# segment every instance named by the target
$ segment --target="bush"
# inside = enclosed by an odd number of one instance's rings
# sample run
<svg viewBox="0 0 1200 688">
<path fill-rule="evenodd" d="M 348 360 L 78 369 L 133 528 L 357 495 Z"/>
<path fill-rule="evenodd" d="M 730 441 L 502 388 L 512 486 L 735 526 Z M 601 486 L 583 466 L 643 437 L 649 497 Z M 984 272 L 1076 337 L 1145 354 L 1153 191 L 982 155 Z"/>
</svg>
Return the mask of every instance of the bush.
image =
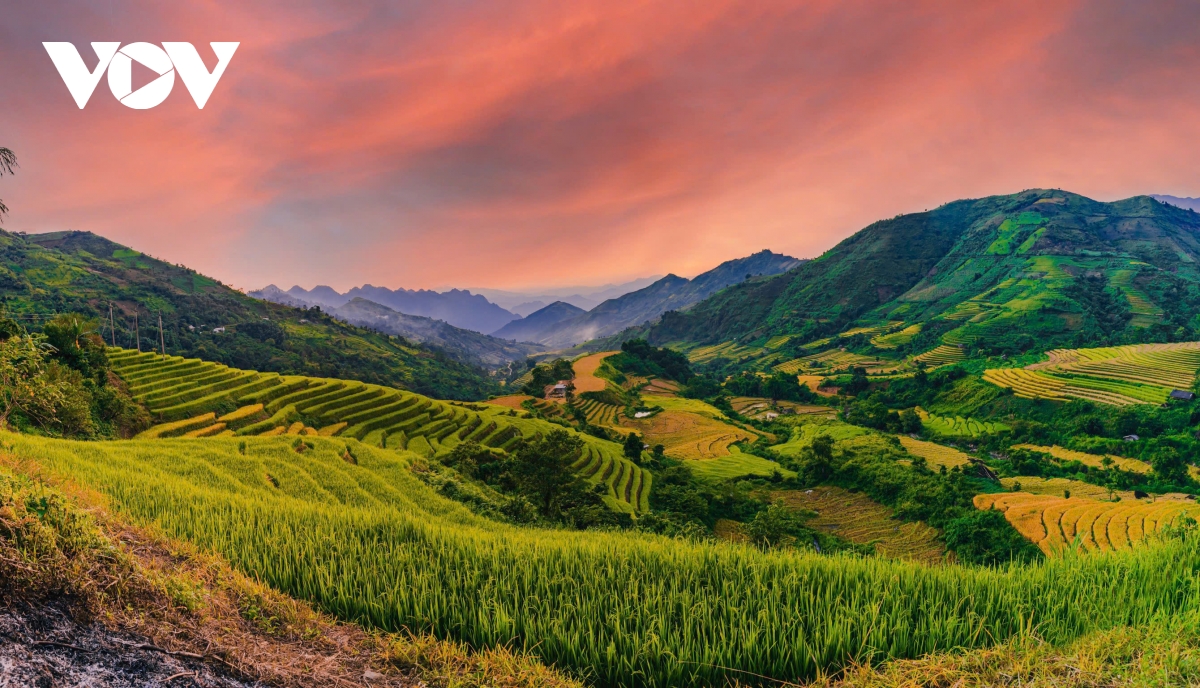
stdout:
<svg viewBox="0 0 1200 688">
<path fill-rule="evenodd" d="M 1020 562 L 1029 562 L 1042 558 L 1042 552 L 1014 528 L 1000 511 L 990 509 L 973 511 L 950 521 L 946 524 L 943 533 L 947 546 L 954 551 L 962 562 L 984 565 L 1000 565 L 1011 561 Z"/>
</svg>

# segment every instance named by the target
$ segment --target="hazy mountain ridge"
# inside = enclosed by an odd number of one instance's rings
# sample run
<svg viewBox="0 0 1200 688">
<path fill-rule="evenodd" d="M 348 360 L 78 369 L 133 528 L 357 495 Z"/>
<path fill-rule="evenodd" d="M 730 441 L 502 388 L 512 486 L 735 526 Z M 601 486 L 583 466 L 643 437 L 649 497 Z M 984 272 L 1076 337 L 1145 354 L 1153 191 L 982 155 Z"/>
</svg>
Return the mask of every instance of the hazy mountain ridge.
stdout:
<svg viewBox="0 0 1200 688">
<path fill-rule="evenodd" d="M 450 357 L 464 362 L 494 368 L 542 351 L 544 347 L 536 344 L 512 342 L 500 338 L 453 326 L 443 321 L 427 317 L 404 314 L 361 297 L 356 297 L 341 306 L 329 308 L 327 312 L 337 318 L 353 324 L 404 337 L 417 343 L 442 349 Z"/>
<path fill-rule="evenodd" d="M 520 317 L 489 301 L 484 297 L 466 290 L 453 289 L 443 292 L 424 290 L 391 289 L 368 284 L 353 288 L 345 293 L 340 293 L 328 286 L 319 285 L 308 291 L 296 285 L 284 292 L 274 284 L 248 293 L 253 297 L 296 306 L 320 306 L 324 308 L 339 308 L 356 298 L 363 298 L 404 314 L 433 318 L 457 327 L 487 334 Z"/>
<path fill-rule="evenodd" d="M 492 334 L 496 337 L 518 341 L 530 341 L 545 330 L 565 320 L 581 315 L 587 312 L 569 303 L 561 301 L 557 301 L 530 314 L 525 318 L 511 322 Z"/>
<path fill-rule="evenodd" d="M 529 334 L 531 340 L 555 348 L 568 347 L 585 341 L 615 334 L 625 329 L 657 318 L 667 311 L 685 309 L 728 286 L 744 281 L 747 277 L 779 274 L 799 265 L 804 261 L 765 250 L 750 256 L 728 261 L 690 280 L 670 274 L 641 289 L 604 302 L 589 311 L 555 323 Z"/>
</svg>

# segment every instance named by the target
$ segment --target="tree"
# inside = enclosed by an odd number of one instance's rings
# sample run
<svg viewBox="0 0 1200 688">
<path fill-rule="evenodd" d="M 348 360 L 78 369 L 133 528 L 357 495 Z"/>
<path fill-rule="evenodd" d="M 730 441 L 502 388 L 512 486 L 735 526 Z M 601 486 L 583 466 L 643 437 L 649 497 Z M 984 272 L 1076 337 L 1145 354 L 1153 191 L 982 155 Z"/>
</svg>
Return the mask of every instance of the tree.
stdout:
<svg viewBox="0 0 1200 688">
<path fill-rule="evenodd" d="M 800 515 L 783 505 L 776 503 L 757 513 L 747 526 L 747 532 L 753 542 L 763 547 L 775 547 L 795 543 L 797 535 L 804 532 L 804 520 Z"/>
<path fill-rule="evenodd" d="M 90 399 L 80 383 L 77 372 L 73 377 L 56 364 L 47 364 L 47 348 L 36 336 L 13 336 L 0 344 L 0 427 L 8 428 L 15 413 L 41 428 L 56 430 L 65 422 L 69 431 L 86 434 L 91 432 Z"/>
<path fill-rule="evenodd" d="M 522 442 L 513 453 L 514 477 L 519 487 L 537 507 L 542 516 L 549 518 L 557 517 L 560 499 L 574 491 L 581 490 L 582 481 L 569 467 L 583 449 L 583 441 L 564 430 L 552 430 L 545 436 L 532 441 Z"/>
<path fill-rule="evenodd" d="M 637 463 L 639 464 L 644 446 L 644 440 L 635 433 L 631 432 L 626 437 L 624 443 L 624 456 Z"/>
<path fill-rule="evenodd" d="M 17 159 L 13 151 L 7 148 L 0 147 L 0 177 L 6 173 L 10 175 L 14 173 L 13 170 L 17 165 Z M 0 199 L 0 221 L 9 211 L 8 207 Z"/>
</svg>

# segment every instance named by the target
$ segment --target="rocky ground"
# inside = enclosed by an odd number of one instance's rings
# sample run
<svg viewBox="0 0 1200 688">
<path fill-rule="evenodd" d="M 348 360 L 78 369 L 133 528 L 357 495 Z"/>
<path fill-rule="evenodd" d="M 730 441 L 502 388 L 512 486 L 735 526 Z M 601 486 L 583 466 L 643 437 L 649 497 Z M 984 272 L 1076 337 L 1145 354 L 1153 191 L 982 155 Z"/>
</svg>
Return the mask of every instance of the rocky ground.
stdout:
<svg viewBox="0 0 1200 688">
<path fill-rule="evenodd" d="M 0 610 L 0 688 L 62 688 L 79 686 L 102 688 L 144 688 L 168 686 L 202 686 L 208 688 L 239 688 L 260 685 L 256 682 L 240 678 L 217 660 L 200 658 L 193 653 L 170 653 L 155 646 L 145 638 L 111 631 L 98 622 L 82 624 L 73 619 L 62 602 L 35 606 L 21 604 Z"/>
</svg>

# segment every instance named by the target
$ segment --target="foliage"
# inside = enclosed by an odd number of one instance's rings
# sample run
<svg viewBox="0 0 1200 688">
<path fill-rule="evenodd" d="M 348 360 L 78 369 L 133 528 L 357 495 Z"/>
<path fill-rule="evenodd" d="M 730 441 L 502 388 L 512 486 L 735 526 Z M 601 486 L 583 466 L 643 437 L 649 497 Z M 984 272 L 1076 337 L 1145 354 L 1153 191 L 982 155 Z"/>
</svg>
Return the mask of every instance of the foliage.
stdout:
<svg viewBox="0 0 1200 688">
<path fill-rule="evenodd" d="M 570 360 L 565 358 L 559 358 L 548 364 L 537 364 L 531 370 L 531 380 L 523 386 L 522 392 L 531 396 L 543 397 L 547 386 L 552 385 L 564 380 L 572 380 L 575 376 Z"/>
<path fill-rule="evenodd" d="M 621 343 L 621 352 L 607 358 L 606 362 L 623 373 L 645 376 L 656 376 L 666 378 L 684 384 L 688 383 L 693 374 L 687 356 L 677 351 L 667 348 L 656 348 L 643 339 L 632 339 Z"/>
<path fill-rule="evenodd" d="M 948 521 L 944 527 L 943 533 L 947 546 L 954 551 L 962 562 L 983 565 L 995 565 L 1011 562 L 1032 562 L 1042 557 L 1041 551 L 1012 527 L 1001 512 L 992 509 L 971 511 Z"/>
</svg>

